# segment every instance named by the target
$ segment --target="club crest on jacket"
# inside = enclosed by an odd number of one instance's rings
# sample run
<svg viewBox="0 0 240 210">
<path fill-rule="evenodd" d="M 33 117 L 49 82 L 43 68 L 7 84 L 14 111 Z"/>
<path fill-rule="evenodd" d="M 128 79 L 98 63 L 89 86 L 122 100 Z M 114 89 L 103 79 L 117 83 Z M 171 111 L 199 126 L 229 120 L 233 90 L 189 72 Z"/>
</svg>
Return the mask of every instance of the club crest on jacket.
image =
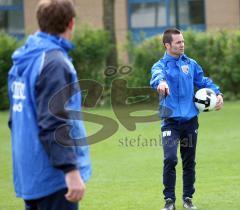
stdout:
<svg viewBox="0 0 240 210">
<path fill-rule="evenodd" d="M 189 70 L 189 66 L 188 65 L 185 65 L 181 66 L 182 71 L 186 74 L 188 74 Z"/>
</svg>

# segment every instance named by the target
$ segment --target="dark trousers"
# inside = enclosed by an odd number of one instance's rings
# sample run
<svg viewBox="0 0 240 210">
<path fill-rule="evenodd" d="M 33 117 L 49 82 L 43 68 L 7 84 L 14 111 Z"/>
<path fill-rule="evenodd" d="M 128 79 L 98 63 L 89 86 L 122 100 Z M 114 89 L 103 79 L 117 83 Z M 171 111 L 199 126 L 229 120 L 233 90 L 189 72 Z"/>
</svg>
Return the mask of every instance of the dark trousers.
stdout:
<svg viewBox="0 0 240 210">
<path fill-rule="evenodd" d="M 163 194 L 165 199 L 170 198 L 176 201 L 175 192 L 176 176 L 176 172 L 175 168 L 178 162 L 177 153 L 178 146 L 180 143 L 180 150 L 182 162 L 183 174 L 183 200 L 186 196 L 191 198 L 195 191 L 194 185 L 195 179 L 195 159 L 197 139 L 198 120 L 196 116 L 190 120 L 185 122 L 175 121 L 177 120 L 169 119 L 164 120 L 162 128 L 161 127 L 162 133 L 162 139 L 164 154 L 163 182 L 164 186 Z"/>
<path fill-rule="evenodd" d="M 25 200 L 25 210 L 78 210 L 78 203 L 74 203 L 67 201 L 64 195 L 67 193 L 67 189 L 62 189 L 50 195 L 39 199 L 33 200 Z"/>
</svg>

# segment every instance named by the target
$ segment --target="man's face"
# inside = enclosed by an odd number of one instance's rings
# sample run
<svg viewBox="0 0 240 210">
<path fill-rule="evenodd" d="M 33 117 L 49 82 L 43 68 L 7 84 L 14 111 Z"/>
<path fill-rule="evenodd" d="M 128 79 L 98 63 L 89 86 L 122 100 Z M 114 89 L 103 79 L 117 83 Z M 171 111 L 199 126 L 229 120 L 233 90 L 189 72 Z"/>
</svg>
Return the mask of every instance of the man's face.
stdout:
<svg viewBox="0 0 240 210">
<path fill-rule="evenodd" d="M 168 53 L 174 56 L 179 56 L 184 53 L 184 39 L 182 34 L 174 34 L 173 33 L 172 38 L 173 39 L 170 45 L 168 42 L 165 46 L 166 46 L 167 50 Z"/>
</svg>

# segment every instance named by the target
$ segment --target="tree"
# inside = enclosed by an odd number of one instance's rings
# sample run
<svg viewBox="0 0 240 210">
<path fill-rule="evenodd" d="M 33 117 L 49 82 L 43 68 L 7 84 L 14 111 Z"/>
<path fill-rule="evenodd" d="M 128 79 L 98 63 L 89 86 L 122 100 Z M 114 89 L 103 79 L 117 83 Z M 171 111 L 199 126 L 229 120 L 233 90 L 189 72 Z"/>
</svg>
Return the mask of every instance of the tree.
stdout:
<svg viewBox="0 0 240 210">
<path fill-rule="evenodd" d="M 115 10 L 114 8 L 115 4 L 115 0 L 103 0 L 103 20 L 104 28 L 109 34 L 109 42 L 111 43 L 109 52 L 106 58 L 106 66 L 107 68 L 105 72 L 108 71 L 108 70 L 117 72 L 118 65 L 117 58 L 117 46 L 115 30 Z M 105 103 L 109 104 L 110 94 L 110 88 L 113 77 L 110 77 L 105 74 L 105 84 L 104 99 Z"/>
<path fill-rule="evenodd" d="M 115 3 L 115 0 L 103 0 L 103 19 L 104 29 L 109 32 L 109 40 L 111 44 L 112 44 L 111 49 L 106 60 L 107 67 L 108 66 L 112 66 L 117 67 L 117 49 L 116 45 L 117 45 L 116 41 L 115 28 L 115 11 L 114 7 Z"/>
</svg>

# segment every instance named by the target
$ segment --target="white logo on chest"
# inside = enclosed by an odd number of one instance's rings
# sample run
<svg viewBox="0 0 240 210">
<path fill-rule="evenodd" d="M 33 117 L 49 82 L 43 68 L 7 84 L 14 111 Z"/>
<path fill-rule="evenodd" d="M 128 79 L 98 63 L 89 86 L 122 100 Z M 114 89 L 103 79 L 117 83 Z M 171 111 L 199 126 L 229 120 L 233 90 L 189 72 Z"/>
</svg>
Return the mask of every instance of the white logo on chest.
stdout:
<svg viewBox="0 0 240 210">
<path fill-rule="evenodd" d="M 188 65 L 185 65 L 181 66 L 182 71 L 186 74 L 190 73 L 189 72 L 189 66 Z"/>
</svg>

